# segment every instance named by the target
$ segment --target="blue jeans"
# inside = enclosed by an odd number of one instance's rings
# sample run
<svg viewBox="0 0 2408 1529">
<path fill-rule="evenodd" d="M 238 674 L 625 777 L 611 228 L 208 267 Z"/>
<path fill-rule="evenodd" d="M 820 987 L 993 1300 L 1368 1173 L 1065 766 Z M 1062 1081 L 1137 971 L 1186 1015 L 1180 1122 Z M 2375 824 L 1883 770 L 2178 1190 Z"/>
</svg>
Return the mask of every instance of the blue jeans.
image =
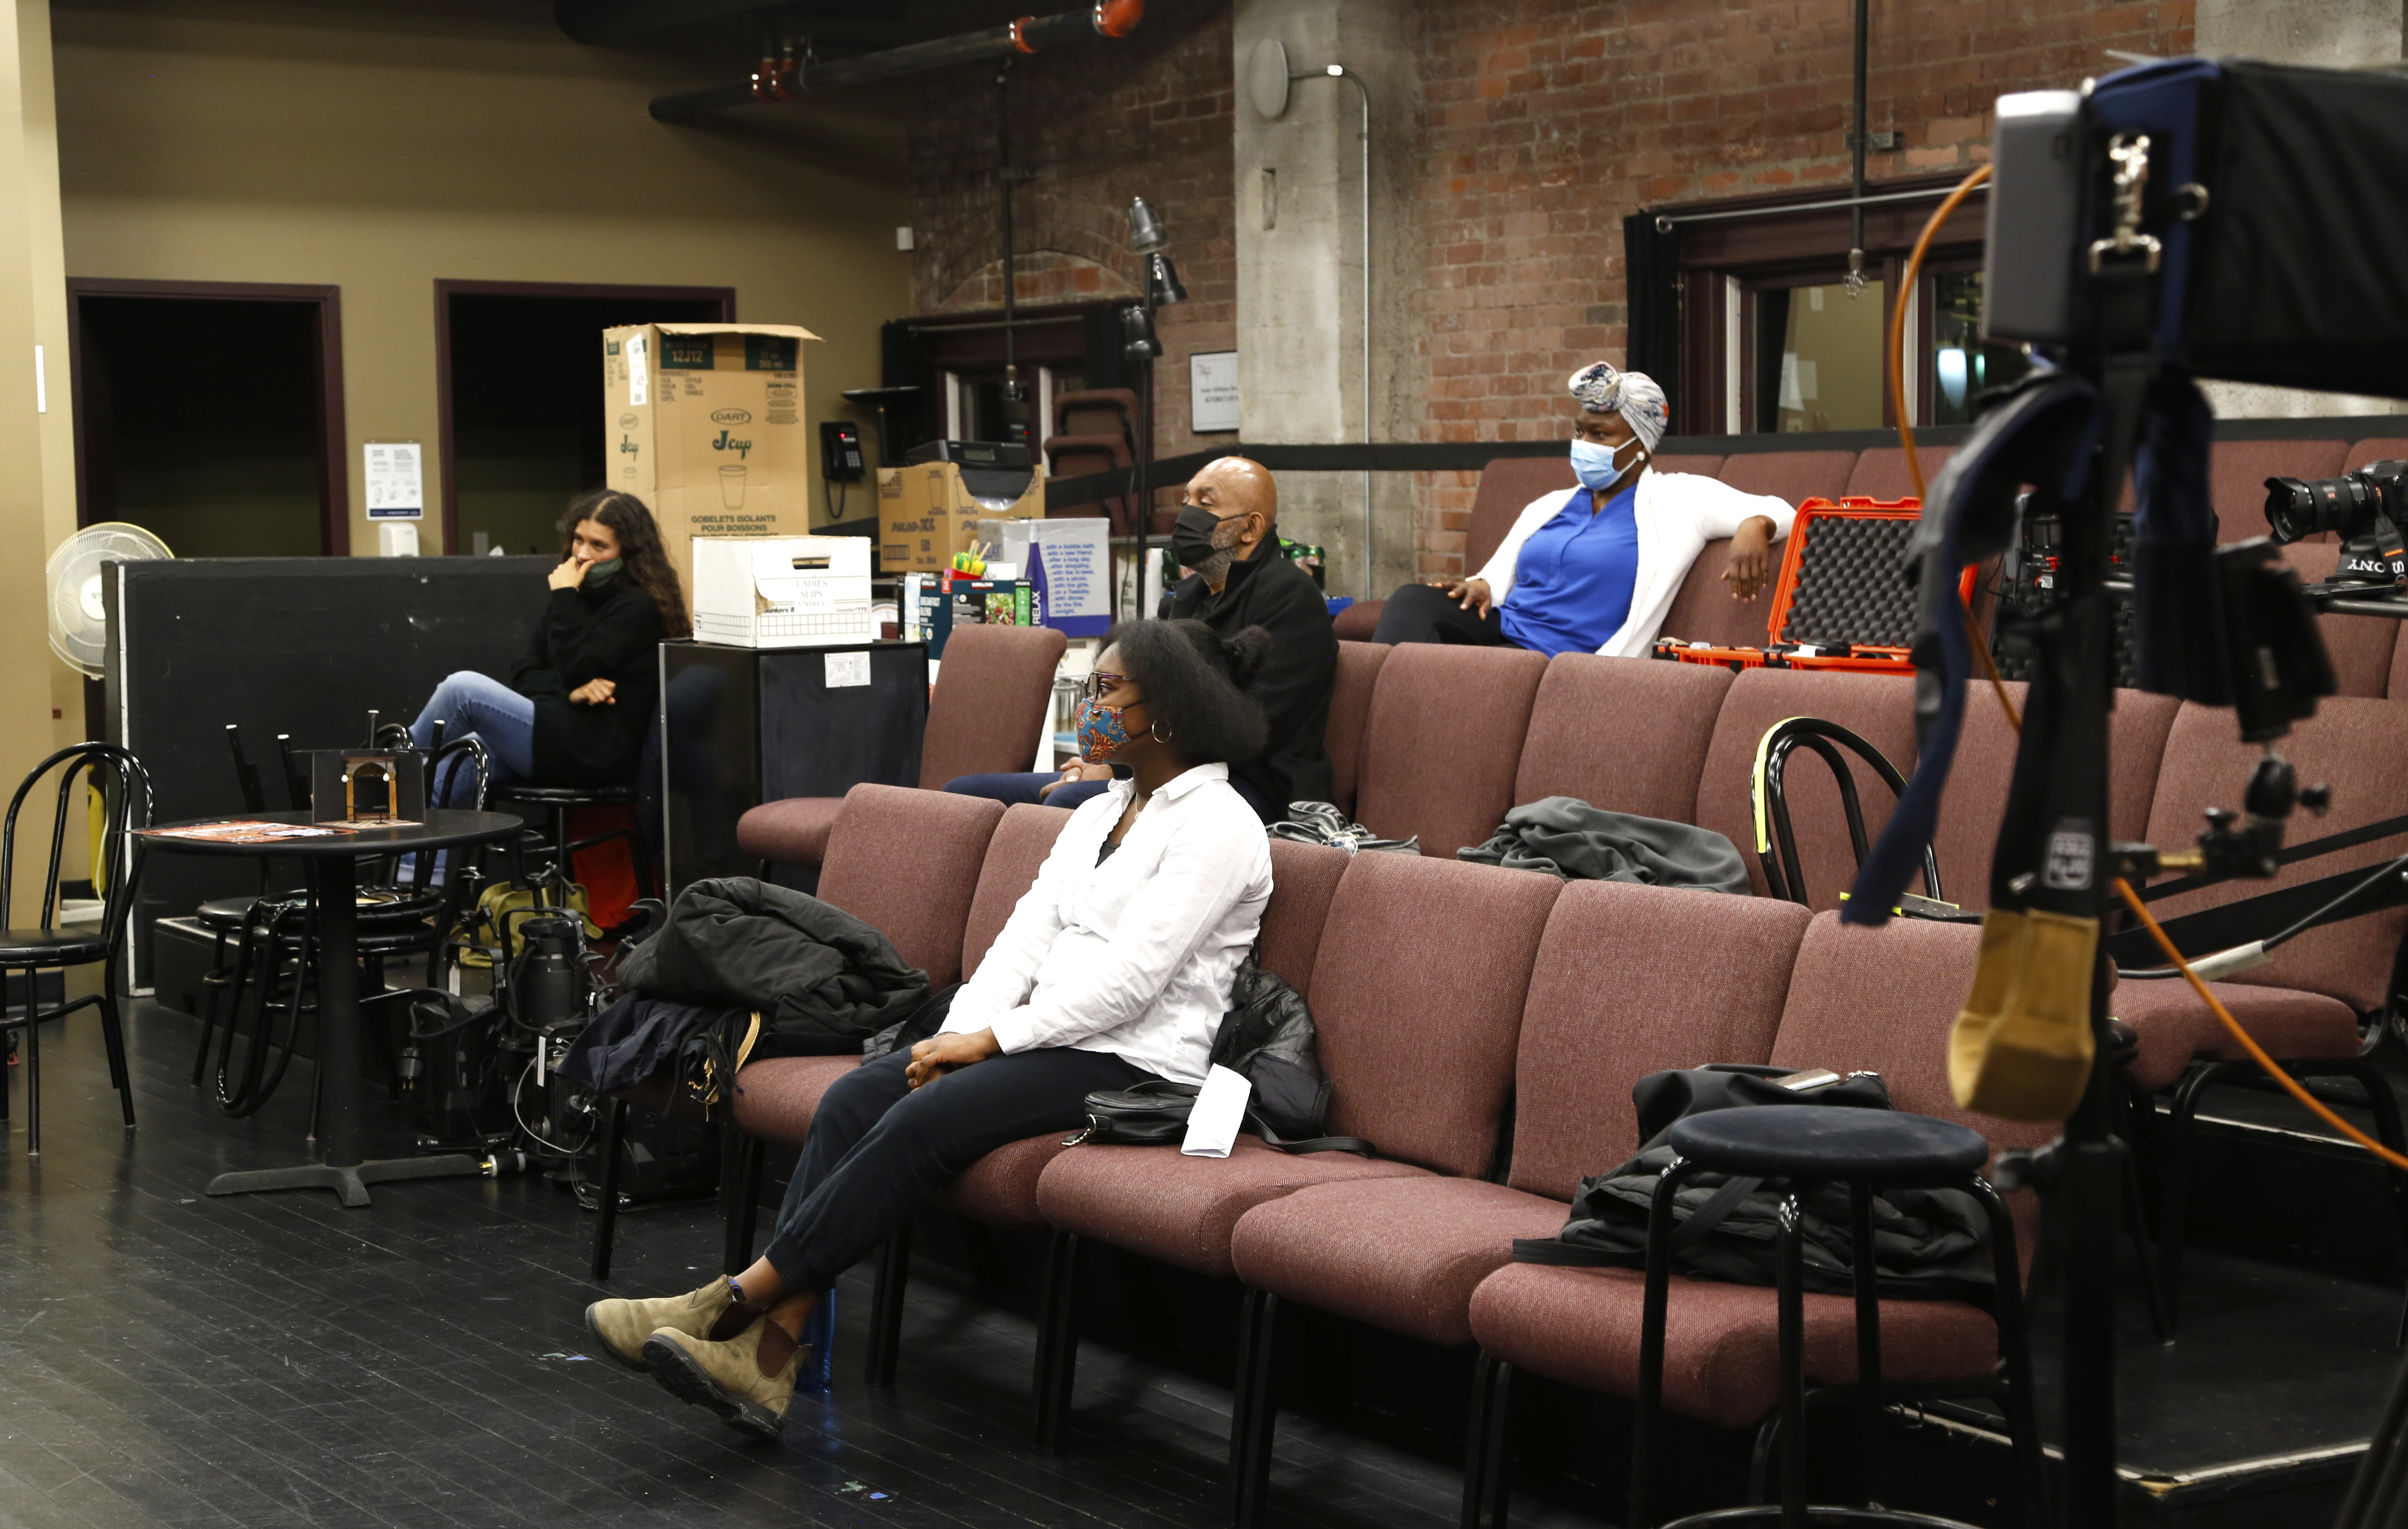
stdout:
<svg viewBox="0 0 2408 1529">
<path fill-rule="evenodd" d="M 1034 804 L 1073 809 L 1108 788 L 1110 781 L 1082 781 L 1064 784 L 1049 795 L 1039 798 L 1039 791 L 1047 785 L 1060 780 L 1059 772 L 1005 772 L 962 776 L 947 782 L 943 789 L 949 792 L 989 798 L 1008 804 Z"/>
<path fill-rule="evenodd" d="M 435 723 L 443 722 L 446 743 L 468 735 L 480 739 L 491 766 L 487 787 L 532 778 L 532 735 L 535 712 L 533 700 L 487 675 L 473 671 L 455 671 L 439 685 L 412 726 L 413 740 L 422 750 L 432 746 Z M 429 783 L 430 796 L 440 788 L 444 806 L 474 803 L 474 786 L 465 766 L 447 770 L 448 781 Z"/>
</svg>

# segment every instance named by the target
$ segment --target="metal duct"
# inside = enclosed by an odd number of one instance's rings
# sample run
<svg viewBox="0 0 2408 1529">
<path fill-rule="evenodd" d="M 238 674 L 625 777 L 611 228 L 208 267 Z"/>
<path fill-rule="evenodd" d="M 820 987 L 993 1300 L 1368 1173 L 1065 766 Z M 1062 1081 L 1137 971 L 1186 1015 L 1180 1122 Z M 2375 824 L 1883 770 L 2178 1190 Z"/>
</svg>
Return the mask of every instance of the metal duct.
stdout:
<svg viewBox="0 0 2408 1529">
<path fill-rule="evenodd" d="M 704 88 L 655 98 L 649 107 L 654 120 L 670 123 L 687 121 L 701 113 L 750 104 L 798 98 L 804 94 L 864 83 L 982 59 L 1033 54 L 1044 47 L 1092 35 L 1118 38 L 1133 33 L 1143 15 L 1143 0 L 1096 0 L 1086 8 L 1041 18 L 1025 17 L 1001 26 L 910 45 L 827 64 L 799 63 L 785 59 L 767 60 L 749 81 Z"/>
</svg>

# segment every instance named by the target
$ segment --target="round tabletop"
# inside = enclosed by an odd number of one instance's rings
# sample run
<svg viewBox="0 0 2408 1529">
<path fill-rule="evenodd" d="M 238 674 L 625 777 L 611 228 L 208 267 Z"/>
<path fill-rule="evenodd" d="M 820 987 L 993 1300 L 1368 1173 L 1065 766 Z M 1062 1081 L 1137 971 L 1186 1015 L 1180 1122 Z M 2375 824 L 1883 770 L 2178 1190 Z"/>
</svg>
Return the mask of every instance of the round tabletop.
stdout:
<svg viewBox="0 0 2408 1529">
<path fill-rule="evenodd" d="M 322 857 L 404 854 L 490 841 L 523 827 L 523 819 L 509 814 L 437 807 L 428 811 L 422 821 L 392 825 L 313 825 L 331 828 L 350 828 L 351 831 L 271 839 L 193 838 L 171 831 L 221 825 L 259 823 L 313 827 L 308 812 L 292 811 L 236 815 L 190 819 L 140 830 L 143 844 L 156 851 L 228 856 Z"/>
</svg>

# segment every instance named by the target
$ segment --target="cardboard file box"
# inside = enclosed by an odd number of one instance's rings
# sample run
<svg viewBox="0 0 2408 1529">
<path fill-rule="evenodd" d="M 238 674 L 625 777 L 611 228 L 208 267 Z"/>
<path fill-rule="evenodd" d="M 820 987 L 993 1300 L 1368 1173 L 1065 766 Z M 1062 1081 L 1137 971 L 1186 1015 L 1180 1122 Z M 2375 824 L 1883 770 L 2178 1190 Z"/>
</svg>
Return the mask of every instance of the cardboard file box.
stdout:
<svg viewBox="0 0 2408 1529">
<path fill-rule="evenodd" d="M 953 555 L 973 549 L 980 520 L 1041 519 L 1044 514 L 1044 473 L 1034 469 L 1017 498 L 1009 502 L 984 502 L 965 481 L 960 464 L 939 461 L 879 470 L 882 531 L 879 557 L 881 571 L 889 574 L 910 571 L 937 572 L 951 569 Z"/>
<path fill-rule="evenodd" d="M 689 543 L 696 537 L 800 535 L 810 530 L 809 430 L 801 420 L 803 387 L 802 344 L 818 337 L 792 325 L 664 325 L 612 327 L 603 335 L 605 438 L 611 445 L 608 484 L 641 498 L 653 512 L 691 607 L 695 594 Z"/>
<path fill-rule="evenodd" d="M 874 641 L 870 600 L 870 548 L 866 539 L 852 537 L 696 538 L 692 542 L 695 636 L 702 641 L 752 648 L 824 647 Z"/>
</svg>

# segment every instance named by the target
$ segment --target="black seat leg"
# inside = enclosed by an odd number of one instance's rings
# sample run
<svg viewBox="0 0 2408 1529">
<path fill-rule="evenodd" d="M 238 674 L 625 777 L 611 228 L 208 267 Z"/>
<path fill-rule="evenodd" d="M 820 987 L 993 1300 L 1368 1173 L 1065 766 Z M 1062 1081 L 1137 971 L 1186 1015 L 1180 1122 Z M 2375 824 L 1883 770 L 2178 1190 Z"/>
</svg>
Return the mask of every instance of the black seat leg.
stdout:
<svg viewBox="0 0 2408 1529">
<path fill-rule="evenodd" d="M 1690 1163 L 1676 1155 L 1661 1175 L 1651 1204 L 1648 1228 L 1638 1395 L 1635 1399 L 1628 1507 L 1625 1529 L 1654 1529 L 1653 1473 L 1661 1403 L 1670 1285 L 1672 1212 L 1679 1189 L 1696 1171 Z"/>
<path fill-rule="evenodd" d="M 124 1129 L 131 1132 L 136 1126 L 128 1063 L 119 1012 L 113 994 L 106 981 L 97 1004 L 100 1011 L 105 1039 L 111 1060 L 119 1090 Z"/>
<path fill-rule="evenodd" d="M 1512 1365 L 1483 1350 L 1476 1363 L 1472 1408 L 1467 1436 L 1466 1483 L 1462 1509 L 1462 1529 L 1507 1529 L 1511 1493 L 1510 1451 Z"/>
<path fill-rule="evenodd" d="M 908 1220 L 885 1242 L 874 1284 L 869 1346 L 866 1356 L 868 1384 L 882 1388 L 894 1385 L 911 1248 L 911 1228 Z"/>
<path fill-rule="evenodd" d="M 2159 1345 L 2171 1345 L 2174 1337 L 2159 1270 L 2159 1257 L 2149 1230 L 2145 1194 L 2138 1157 L 2127 1142 L 2122 1155 L 2128 1229 L 2140 1268 L 2143 1292 L 2153 1334 Z"/>
<path fill-rule="evenodd" d="M 1782 1427 L 1782 1529 L 1807 1529 L 1808 1450 L 1803 1375 L 1803 1313 L 1802 1207 L 1794 1190 L 1783 1197 L 1778 1211 L 1780 1248 L 1777 1291 L 1778 1319 L 1779 1406 Z"/>
<path fill-rule="evenodd" d="M 1862 1447 L 1863 1497 L 1869 1507 L 1880 1507 L 1887 1498 L 1885 1441 L 1881 1391 L 1882 1374 L 1878 1276 L 1874 1254 L 1871 1186 L 1859 1180 L 1851 1186 L 1851 1208 L 1857 1374 Z"/>
<path fill-rule="evenodd" d="M 1078 1341 L 1076 1312 L 1077 1268 L 1081 1239 L 1074 1233 L 1056 1232 L 1052 1238 L 1040 1303 L 1036 1377 L 1038 1444 L 1046 1453 L 1062 1454 L 1074 1386 Z"/>
<path fill-rule="evenodd" d="M 1279 1300 L 1275 1293 L 1249 1287 L 1244 1291 L 1234 1389 L 1230 1449 L 1232 1490 L 1232 1522 L 1236 1529 L 1260 1529 L 1266 1521 L 1268 1473 L 1276 1425 L 1276 1394 L 1273 1374 Z"/>
<path fill-rule="evenodd" d="M 2192 1163 L 2195 1148 L 2196 1113 L 2205 1089 L 2222 1073 L 2219 1063 L 2195 1064 L 2177 1088 L 2170 1111 L 2166 1182 L 2158 1224 L 2159 1280 L 2166 1314 L 2165 1333 L 2169 1339 L 2178 1331 Z"/>
<path fill-rule="evenodd" d="M 1977 1174 L 1965 1186 L 1983 1204 L 1990 1226 L 1994 1263 L 1994 1320 L 1998 1334 L 2005 1390 L 2002 1400 L 2025 1522 L 2031 1529 L 2042 1529 L 2055 1522 L 2048 1496 L 2048 1484 L 2036 1415 L 2022 1283 L 2022 1265 L 2014 1221 L 2003 1200 L 1986 1179 Z"/>
<path fill-rule="evenodd" d="M 597 1218 L 592 1259 L 592 1277 L 597 1281 L 609 1278 L 619 1197 L 618 1187 L 621 1147 L 630 1105 L 624 1098 L 610 1098 L 603 1102 L 602 1173 L 597 1187 Z"/>
<path fill-rule="evenodd" d="M 26 975 L 26 1021 L 24 1027 L 24 1068 L 27 1079 L 26 1112 L 28 1124 L 29 1158 L 38 1158 L 40 1154 L 40 1113 L 39 1011 L 34 973 L 28 972 Z"/>
</svg>

